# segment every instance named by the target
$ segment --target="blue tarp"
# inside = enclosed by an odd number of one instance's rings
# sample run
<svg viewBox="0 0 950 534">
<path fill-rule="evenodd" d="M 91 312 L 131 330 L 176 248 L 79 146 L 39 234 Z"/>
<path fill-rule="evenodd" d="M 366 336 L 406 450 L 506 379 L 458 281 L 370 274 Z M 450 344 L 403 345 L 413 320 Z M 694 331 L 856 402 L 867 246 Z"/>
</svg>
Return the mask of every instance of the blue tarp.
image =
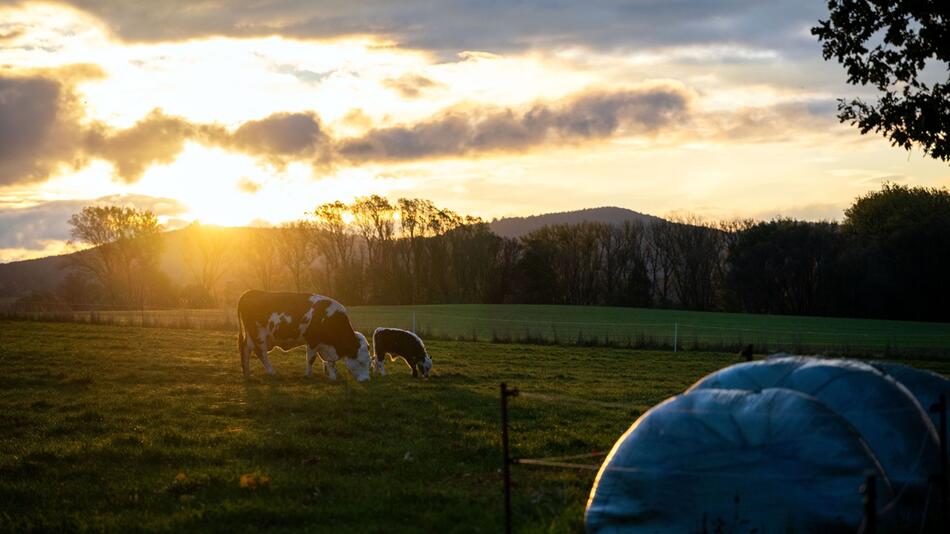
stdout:
<svg viewBox="0 0 950 534">
<path fill-rule="evenodd" d="M 859 488 L 867 471 L 878 474 L 878 519 L 882 526 L 897 531 L 936 532 L 939 501 L 930 477 L 939 471 L 939 442 L 933 423 L 921 404 L 940 392 L 947 380 L 898 365 L 888 374 L 859 361 L 796 357 L 781 357 L 735 365 L 707 375 L 683 395 L 675 397 L 647 412 L 619 439 L 601 469 L 591 493 L 586 519 L 589 532 L 653 532 L 752 531 L 764 532 L 856 530 L 860 525 L 862 509 Z M 910 389 L 896 380 L 898 376 L 912 383 Z"/>
<path fill-rule="evenodd" d="M 913 394 L 920 404 L 928 413 L 935 427 L 939 429 L 938 413 L 929 409 L 939 402 L 940 395 L 944 394 L 948 403 L 950 403 L 950 380 L 938 374 L 925 370 L 915 368 L 900 364 L 883 362 L 873 364 L 873 366 L 901 383 Z"/>
<path fill-rule="evenodd" d="M 649 410 L 618 440 L 597 475 L 586 512 L 587 531 L 603 533 L 631 531 L 657 533 L 716 532 L 816 532 L 855 531 L 862 519 L 862 497 L 858 490 L 867 473 L 877 473 L 879 495 L 886 501 L 894 497 L 882 470 L 857 431 L 831 409 L 814 398 L 792 390 L 773 388 L 755 391 L 709 389 L 694 391 L 672 398 Z"/>
</svg>

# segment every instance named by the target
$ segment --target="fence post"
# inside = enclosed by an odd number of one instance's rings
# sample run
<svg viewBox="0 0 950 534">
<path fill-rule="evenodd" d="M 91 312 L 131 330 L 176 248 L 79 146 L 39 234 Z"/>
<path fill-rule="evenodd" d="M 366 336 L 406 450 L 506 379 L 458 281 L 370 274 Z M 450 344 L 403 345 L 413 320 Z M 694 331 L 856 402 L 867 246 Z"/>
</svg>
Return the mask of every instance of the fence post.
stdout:
<svg viewBox="0 0 950 534">
<path fill-rule="evenodd" d="M 505 509 L 504 519 L 505 527 L 504 532 L 508 534 L 512 533 L 511 512 L 510 470 L 511 461 L 509 449 L 508 420 L 508 398 L 513 397 L 518 395 L 518 389 L 508 389 L 506 383 L 500 383 L 501 401 L 502 451 L 503 453 L 503 478 Z"/>
<path fill-rule="evenodd" d="M 945 394 L 941 393 L 938 402 L 929 407 L 929 411 L 935 413 L 939 413 L 939 434 L 940 456 L 940 472 L 937 477 L 941 498 L 941 520 L 945 532 L 950 522 L 948 507 L 950 507 L 950 476 L 948 476 L 947 423 L 947 399 Z"/>
<path fill-rule="evenodd" d="M 864 498 L 864 527 L 861 531 L 862 534 L 876 534 L 876 475 L 872 473 L 867 475 L 865 483 L 861 488 Z"/>
<path fill-rule="evenodd" d="M 674 327 L 673 346 L 673 353 L 677 352 L 677 347 L 678 327 L 678 323 L 674 323 Z"/>
</svg>

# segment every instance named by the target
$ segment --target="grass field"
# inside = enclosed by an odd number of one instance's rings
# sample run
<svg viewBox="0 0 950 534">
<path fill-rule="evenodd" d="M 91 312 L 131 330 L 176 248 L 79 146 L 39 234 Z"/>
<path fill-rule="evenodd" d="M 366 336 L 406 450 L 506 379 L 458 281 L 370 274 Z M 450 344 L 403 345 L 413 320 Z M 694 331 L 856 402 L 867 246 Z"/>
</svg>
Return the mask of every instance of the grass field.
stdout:
<svg viewBox="0 0 950 534">
<path fill-rule="evenodd" d="M 252 531 L 257 530 L 368 532 L 498 532 L 501 520 L 498 383 L 504 380 L 527 394 L 512 400 L 512 446 L 515 457 L 537 457 L 607 450 L 640 413 L 709 372 L 735 361 L 732 355 L 694 352 L 678 353 L 599 348 L 433 341 L 429 345 L 436 365 L 430 380 L 413 380 L 405 366 L 390 365 L 391 374 L 359 385 L 348 378 L 331 384 L 321 375 L 305 379 L 303 351 L 272 355 L 278 375 L 269 378 L 255 360 L 251 380 L 242 379 L 233 333 L 208 331 L 4 321 L 0 329 L 0 530 L 152 530 Z M 514 465 L 514 514 L 517 530 L 526 532 L 579 531 L 593 473 Z M 926 363 L 926 367 L 950 373 L 950 361 Z M 565 400 L 570 398 L 618 404 L 612 408 Z"/>
<path fill-rule="evenodd" d="M 679 349 L 733 349 L 752 342 L 761 351 L 790 351 L 808 353 L 829 349 L 838 352 L 914 353 L 950 351 L 950 324 L 838 318 L 762 315 L 631 308 L 527 305 L 434 305 L 430 306 L 366 306 L 352 308 L 351 314 L 356 325 L 370 329 L 381 324 L 411 326 L 415 314 L 416 329 L 441 337 L 469 337 L 506 340 L 537 339 L 562 343 L 592 343 L 608 345 L 672 347 L 674 335 Z"/>
<path fill-rule="evenodd" d="M 789 351 L 798 353 L 871 354 L 890 357 L 925 356 L 930 358 L 950 356 L 950 324 L 837 318 L 739 314 L 628 308 L 524 305 L 427 305 L 423 306 L 356 306 L 348 308 L 355 326 L 369 333 L 378 326 L 413 328 L 431 338 L 489 341 L 595 345 L 671 349 L 675 344 L 678 350 L 707 350 L 732 351 L 751 343 L 761 352 Z M 236 327 L 234 312 L 229 310 L 192 310 L 68 312 L 64 314 L 27 314 L 29 318 L 188 328 L 232 329 Z"/>
</svg>

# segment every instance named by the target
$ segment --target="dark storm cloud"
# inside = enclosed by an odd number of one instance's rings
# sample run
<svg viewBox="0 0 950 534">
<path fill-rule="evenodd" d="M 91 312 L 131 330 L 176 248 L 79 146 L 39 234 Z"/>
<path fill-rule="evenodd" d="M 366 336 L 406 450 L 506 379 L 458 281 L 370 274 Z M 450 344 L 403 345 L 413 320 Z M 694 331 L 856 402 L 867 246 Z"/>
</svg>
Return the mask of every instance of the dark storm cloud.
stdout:
<svg viewBox="0 0 950 534">
<path fill-rule="evenodd" d="M 351 162 L 419 159 L 501 151 L 510 152 L 527 150 L 545 144 L 564 144 L 604 138 L 621 132 L 632 135 L 654 133 L 681 120 L 687 115 L 690 96 L 685 90 L 671 85 L 611 92 L 583 93 L 554 103 L 540 103 L 522 110 L 502 109 L 467 109 L 451 110 L 418 123 L 371 130 L 362 136 L 345 140 L 339 146 L 339 156 Z"/>
<path fill-rule="evenodd" d="M 75 200 L 43 202 L 27 208 L 12 208 L 0 206 L 0 249 L 7 248 L 42 249 L 45 241 L 64 241 L 70 239 L 68 219 L 87 205 L 120 205 L 152 210 L 158 215 L 175 216 L 187 211 L 181 203 L 173 199 L 136 195 L 112 195 L 92 200 Z"/>
<path fill-rule="evenodd" d="M 827 13 L 821 1 L 781 0 L 765 2 L 757 0 L 646 0 L 623 2 L 610 0 L 566 1 L 529 0 L 514 2 L 478 2 L 463 0 L 433 2 L 426 0 L 367 0 L 358 2 L 335 0 L 312 2 L 301 0 L 237 0 L 224 3 L 217 0 L 155 0 L 147 3 L 122 0 L 62 0 L 104 20 L 121 38 L 136 41 L 176 40 L 214 35 L 243 36 L 280 35 L 297 38 L 324 38 L 371 34 L 398 42 L 402 46 L 452 54 L 464 50 L 509 51 L 537 48 L 581 45 L 604 49 L 632 49 L 685 45 L 724 44 L 776 48 L 784 55 L 817 51 L 815 41 L 803 30 Z"/>
</svg>

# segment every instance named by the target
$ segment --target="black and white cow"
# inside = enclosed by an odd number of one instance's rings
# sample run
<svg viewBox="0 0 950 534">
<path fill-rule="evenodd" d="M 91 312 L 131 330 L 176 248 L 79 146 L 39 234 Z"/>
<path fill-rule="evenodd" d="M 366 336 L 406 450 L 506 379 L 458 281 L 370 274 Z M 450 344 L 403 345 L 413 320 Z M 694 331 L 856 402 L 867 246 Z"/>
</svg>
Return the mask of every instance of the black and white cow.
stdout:
<svg viewBox="0 0 950 534">
<path fill-rule="evenodd" d="M 400 357 L 405 360 L 412 370 L 412 376 L 417 377 L 420 371 L 424 377 L 428 377 L 432 366 L 432 361 L 422 341 L 415 333 L 405 330 L 393 328 L 381 328 L 375 330 L 373 336 L 373 347 L 374 351 L 373 368 L 382 375 L 385 375 L 384 361 L 387 353 L 392 361 Z"/>
<path fill-rule="evenodd" d="M 364 336 L 353 330 L 345 309 L 339 302 L 327 297 L 304 293 L 270 292 L 254 290 L 244 293 L 239 299 L 237 311 L 240 331 L 238 342 L 244 376 L 250 375 L 249 362 L 251 351 L 256 354 L 269 374 L 275 373 L 268 357 L 268 351 L 276 347 L 286 351 L 301 345 L 307 345 L 307 376 L 311 375 L 314 361 L 318 355 L 324 363 L 324 369 L 329 379 L 336 380 L 335 364 L 341 357 L 352 376 L 359 381 L 369 380 L 371 360 L 368 344 Z"/>
</svg>

